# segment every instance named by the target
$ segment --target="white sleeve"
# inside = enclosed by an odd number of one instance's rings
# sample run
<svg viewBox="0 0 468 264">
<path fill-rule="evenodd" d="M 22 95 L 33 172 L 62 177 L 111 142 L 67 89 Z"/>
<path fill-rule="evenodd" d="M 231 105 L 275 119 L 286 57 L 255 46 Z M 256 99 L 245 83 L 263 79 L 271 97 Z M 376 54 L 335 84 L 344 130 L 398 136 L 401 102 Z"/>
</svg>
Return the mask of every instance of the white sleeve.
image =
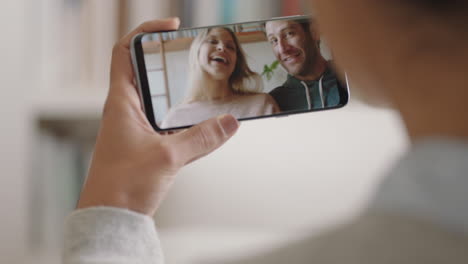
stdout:
<svg viewBox="0 0 468 264">
<path fill-rule="evenodd" d="M 114 263 L 163 264 L 164 260 L 160 243 L 157 234 L 153 219 L 148 216 L 131 211 L 123 209 L 108 207 L 96 207 L 74 211 L 67 219 L 65 225 L 65 232 L 63 254 L 63 263 L 68 264 L 100 264 L 104 263 L 109 264 Z"/>
</svg>

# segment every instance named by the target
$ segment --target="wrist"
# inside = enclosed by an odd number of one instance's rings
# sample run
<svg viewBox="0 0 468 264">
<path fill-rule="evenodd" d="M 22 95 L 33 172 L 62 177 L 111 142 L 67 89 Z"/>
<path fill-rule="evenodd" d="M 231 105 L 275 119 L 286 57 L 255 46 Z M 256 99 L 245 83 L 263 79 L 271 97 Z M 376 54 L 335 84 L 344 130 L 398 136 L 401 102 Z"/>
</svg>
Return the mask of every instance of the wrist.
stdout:
<svg viewBox="0 0 468 264">
<path fill-rule="evenodd" d="M 126 178 L 117 173 L 103 172 L 97 173 L 95 170 L 91 171 L 83 188 L 77 205 L 77 209 L 82 209 L 87 208 L 104 206 L 125 209 L 150 216 L 154 215 L 156 208 L 156 203 L 157 199 L 152 194 L 153 190 L 145 190 L 141 188 L 134 188 L 134 182 L 133 184 L 121 181 L 121 179 Z M 112 175 L 112 177 L 107 177 L 108 175 Z M 135 182 L 136 179 L 132 177 Z"/>
</svg>

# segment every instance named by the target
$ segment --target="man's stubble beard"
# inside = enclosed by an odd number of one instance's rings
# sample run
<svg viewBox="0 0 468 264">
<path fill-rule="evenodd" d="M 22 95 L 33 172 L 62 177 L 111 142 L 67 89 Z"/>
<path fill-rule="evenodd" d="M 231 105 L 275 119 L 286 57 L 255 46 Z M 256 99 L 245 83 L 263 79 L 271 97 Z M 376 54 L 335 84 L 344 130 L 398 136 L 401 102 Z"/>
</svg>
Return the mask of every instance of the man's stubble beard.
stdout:
<svg viewBox="0 0 468 264">
<path fill-rule="evenodd" d="M 305 60 L 301 68 L 296 76 L 307 76 L 311 74 L 313 74 L 314 64 L 316 61 L 318 57 L 319 51 L 317 46 L 312 46 L 314 47 L 309 46 L 309 48 L 305 49 L 304 48 L 305 54 Z"/>
</svg>

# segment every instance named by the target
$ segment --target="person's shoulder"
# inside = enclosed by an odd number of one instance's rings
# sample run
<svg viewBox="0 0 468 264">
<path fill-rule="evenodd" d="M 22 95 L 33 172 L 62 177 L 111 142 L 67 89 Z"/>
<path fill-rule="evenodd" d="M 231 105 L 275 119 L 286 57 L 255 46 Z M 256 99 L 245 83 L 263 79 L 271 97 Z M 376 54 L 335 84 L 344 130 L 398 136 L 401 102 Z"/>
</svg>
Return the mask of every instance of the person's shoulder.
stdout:
<svg viewBox="0 0 468 264">
<path fill-rule="evenodd" d="M 251 101 L 257 104 L 259 103 L 263 103 L 262 104 L 275 102 L 274 98 L 269 94 L 265 93 L 256 93 L 254 94 L 246 95 L 244 98 L 249 101 Z"/>
<path fill-rule="evenodd" d="M 265 103 L 268 104 L 272 104 L 276 105 L 277 103 L 275 99 L 274 99 L 272 95 L 268 94 L 262 94 L 263 96 L 262 98 Z"/>
<path fill-rule="evenodd" d="M 284 84 L 282 85 L 281 85 L 273 89 L 268 93 L 273 96 L 274 96 L 281 93 L 285 90 L 286 86 Z"/>
<path fill-rule="evenodd" d="M 169 113 L 174 114 L 184 113 L 189 112 L 209 104 L 203 101 L 191 101 L 189 102 L 183 102 L 171 107 Z"/>
<path fill-rule="evenodd" d="M 268 93 L 274 97 L 282 94 L 291 92 L 291 88 L 303 87 L 300 85 L 301 81 L 293 76 L 289 75 L 285 81 L 282 85 L 278 86 Z"/>
<path fill-rule="evenodd" d="M 186 120 L 185 120 L 188 113 L 189 113 L 195 109 L 198 108 L 196 104 L 192 103 L 185 103 L 185 102 L 176 105 L 170 108 L 163 121 L 161 125 L 163 128 L 179 126 L 182 124 L 185 124 Z"/>
<path fill-rule="evenodd" d="M 182 112 L 183 112 L 190 109 L 190 107 L 189 105 L 184 103 L 181 103 L 171 107 L 168 112 L 166 116 L 166 118 L 170 118 L 174 116 L 176 116 Z"/>
<path fill-rule="evenodd" d="M 251 94 L 239 96 L 235 102 L 235 104 L 241 105 L 245 111 L 250 111 L 251 113 L 255 113 L 255 115 L 268 115 L 276 113 L 280 110 L 275 99 L 271 95 L 264 93 L 254 93 L 256 94 Z"/>
<path fill-rule="evenodd" d="M 329 260 L 333 263 L 342 263 L 348 259 L 352 263 L 361 263 L 365 259 L 365 263 L 418 263 L 431 262 L 438 263 L 447 262 L 468 263 L 468 236 L 458 233 L 426 220 L 405 215 L 375 210 L 370 210 L 353 221 L 324 233 L 316 238 L 309 239 L 306 243 L 325 261 Z"/>
<path fill-rule="evenodd" d="M 313 234 L 286 245 L 262 254 L 239 261 L 229 262 L 230 264 L 277 263 L 340 263 L 355 264 L 378 263 L 388 264 L 393 263 L 468 263 L 468 237 L 458 233 L 451 232 L 431 223 L 408 217 L 374 211 L 369 211 L 346 224 L 333 228 L 326 232 L 319 234 Z"/>
</svg>

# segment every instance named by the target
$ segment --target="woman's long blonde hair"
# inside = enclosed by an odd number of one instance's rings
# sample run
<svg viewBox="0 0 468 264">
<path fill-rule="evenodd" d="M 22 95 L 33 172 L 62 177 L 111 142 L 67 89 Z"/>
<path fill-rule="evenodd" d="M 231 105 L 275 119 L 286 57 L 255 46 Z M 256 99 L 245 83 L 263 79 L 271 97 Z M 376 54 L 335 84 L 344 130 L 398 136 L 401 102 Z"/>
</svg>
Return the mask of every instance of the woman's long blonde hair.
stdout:
<svg viewBox="0 0 468 264">
<path fill-rule="evenodd" d="M 260 75 L 257 73 L 251 70 L 247 63 L 246 57 L 245 53 L 240 44 L 238 39 L 235 34 L 231 29 L 224 27 L 220 27 L 229 32 L 236 45 L 236 54 L 237 58 L 234 70 L 229 79 L 230 87 L 233 93 L 242 95 L 260 93 L 263 89 L 263 83 Z M 202 44 L 205 40 L 212 28 L 202 30 L 192 42 L 189 53 L 189 90 L 188 95 L 185 99 L 185 101 L 190 102 L 209 99 L 209 92 L 203 84 L 203 71 L 199 62 L 199 51 Z"/>
</svg>

